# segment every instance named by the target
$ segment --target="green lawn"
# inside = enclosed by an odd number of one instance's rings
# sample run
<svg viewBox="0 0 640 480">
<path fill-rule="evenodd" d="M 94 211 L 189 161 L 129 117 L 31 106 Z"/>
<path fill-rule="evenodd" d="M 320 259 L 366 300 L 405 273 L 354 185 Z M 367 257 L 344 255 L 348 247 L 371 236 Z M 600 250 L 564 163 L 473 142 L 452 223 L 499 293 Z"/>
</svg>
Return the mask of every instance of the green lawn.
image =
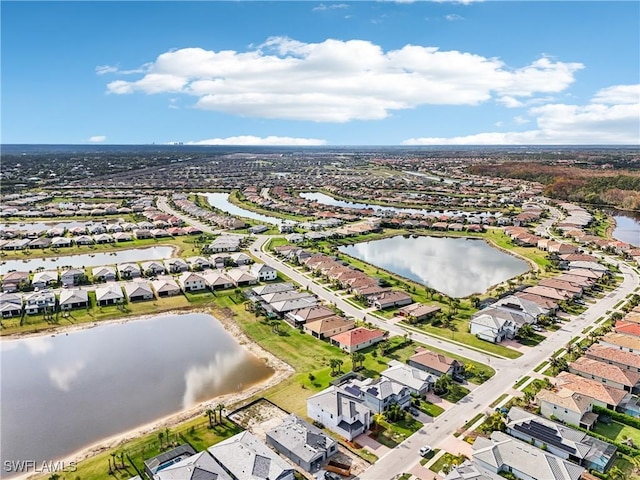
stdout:
<svg viewBox="0 0 640 480">
<path fill-rule="evenodd" d="M 546 367 L 549 363 L 549 361 L 545 361 L 540 364 L 534 369 L 534 372 L 539 372 Z"/>
<path fill-rule="evenodd" d="M 417 408 L 424 413 L 432 417 L 436 417 L 445 411 L 439 406 L 424 400 L 420 400 L 420 404 Z"/>
<path fill-rule="evenodd" d="M 628 438 L 632 439 L 636 446 L 640 446 L 640 430 L 634 428 L 630 426 L 614 421 L 613 421 L 608 425 L 599 421 L 594 429 L 595 432 L 613 440 L 621 443 Z"/>
<path fill-rule="evenodd" d="M 454 383 L 447 393 L 440 397 L 452 403 L 456 403 L 466 396 L 470 391 L 464 387 Z"/>
<path fill-rule="evenodd" d="M 495 407 L 499 404 L 506 398 L 509 396 L 507 393 L 505 393 L 501 395 L 489 405 L 490 408 L 494 408 Z"/>
<path fill-rule="evenodd" d="M 460 465 L 466 458 L 462 456 L 456 456 L 447 452 L 446 452 L 436 461 L 428 468 L 435 473 L 442 471 L 445 466 Z"/>
<path fill-rule="evenodd" d="M 412 418 L 408 422 L 404 419 L 396 422 L 391 423 L 385 420 L 380 420 L 378 428 L 371 433 L 372 438 L 390 448 L 394 448 L 422 427 L 422 423 Z"/>
</svg>

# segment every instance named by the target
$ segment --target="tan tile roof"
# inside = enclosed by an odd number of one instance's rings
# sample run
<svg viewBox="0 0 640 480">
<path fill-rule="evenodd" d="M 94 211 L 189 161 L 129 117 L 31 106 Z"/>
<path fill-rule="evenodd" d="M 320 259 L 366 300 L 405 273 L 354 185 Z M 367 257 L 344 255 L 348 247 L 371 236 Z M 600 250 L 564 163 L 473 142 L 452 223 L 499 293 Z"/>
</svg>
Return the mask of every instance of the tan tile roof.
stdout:
<svg viewBox="0 0 640 480">
<path fill-rule="evenodd" d="M 601 337 L 600 341 L 613 344 L 618 346 L 640 351 L 640 338 L 635 336 L 629 335 L 623 333 L 619 333 L 611 332 Z"/>
<path fill-rule="evenodd" d="M 447 372 L 456 360 L 447 356 L 422 349 L 408 359 L 414 362 L 425 366 L 439 372 Z"/>
<path fill-rule="evenodd" d="M 616 406 L 622 401 L 627 394 L 624 390 L 604 385 L 595 380 L 587 379 L 575 374 L 567 372 L 561 372 L 556 378 L 556 385 L 560 388 L 564 388 L 581 394 L 587 396 L 604 403 Z"/>
<path fill-rule="evenodd" d="M 321 319 L 306 323 L 305 328 L 319 334 L 322 334 L 326 332 L 331 331 L 337 328 L 346 327 L 351 326 L 352 328 L 355 324 L 354 320 L 349 320 L 342 317 L 336 316 L 332 316 L 330 317 Z"/>
<path fill-rule="evenodd" d="M 616 365 L 611 365 L 595 359 L 584 357 L 580 358 L 569 364 L 569 369 L 587 376 L 591 375 L 613 381 L 622 385 L 633 387 L 640 382 L 640 373 L 624 369 Z"/>
<path fill-rule="evenodd" d="M 563 388 L 556 392 L 543 389 L 536 396 L 539 401 L 546 401 L 552 404 L 583 414 L 591 409 L 592 402 L 591 398 L 565 388 Z"/>
<path fill-rule="evenodd" d="M 598 344 L 594 344 L 587 350 L 586 355 L 593 358 L 599 358 L 605 360 L 639 369 L 640 369 L 640 355 L 608 346 Z"/>
</svg>

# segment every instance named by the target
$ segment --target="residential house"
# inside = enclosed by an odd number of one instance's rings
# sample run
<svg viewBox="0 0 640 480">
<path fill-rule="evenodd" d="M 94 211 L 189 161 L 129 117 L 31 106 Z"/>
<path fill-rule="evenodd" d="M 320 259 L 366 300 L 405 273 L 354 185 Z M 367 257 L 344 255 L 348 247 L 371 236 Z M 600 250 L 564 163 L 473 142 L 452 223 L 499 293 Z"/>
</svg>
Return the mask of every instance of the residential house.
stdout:
<svg viewBox="0 0 640 480">
<path fill-rule="evenodd" d="M 327 317 L 317 320 L 308 321 L 303 324 L 303 331 L 319 339 L 329 338 L 343 332 L 353 329 L 355 326 L 355 321 L 336 315 Z"/>
<path fill-rule="evenodd" d="M 293 290 L 296 288 L 292 283 L 288 282 L 283 282 L 285 283 L 280 283 L 263 285 L 255 287 L 251 289 L 252 292 L 259 296 L 271 293 L 275 293 Z"/>
<path fill-rule="evenodd" d="M 254 275 L 246 271 L 239 268 L 235 268 L 229 270 L 226 275 L 233 283 L 237 287 L 251 285 L 258 283 L 258 278 Z"/>
<path fill-rule="evenodd" d="M 623 319 L 616 322 L 614 328 L 614 332 L 624 334 L 637 337 L 640 337 L 640 323 Z"/>
<path fill-rule="evenodd" d="M 331 337 L 331 343 L 337 346 L 347 353 L 352 353 L 363 349 L 387 339 L 388 332 L 376 329 L 368 329 L 363 327 L 359 327 L 352 330 L 347 331 Z"/>
<path fill-rule="evenodd" d="M 156 474 L 166 468 L 176 464 L 182 460 L 190 458 L 192 456 L 196 455 L 196 451 L 188 444 L 183 444 L 149 459 L 145 460 L 144 465 L 145 466 L 144 470 L 148 479 L 155 479 Z"/>
<path fill-rule="evenodd" d="M 205 284 L 212 290 L 225 289 L 231 288 L 234 286 L 234 282 L 224 274 L 217 271 L 208 271 L 203 274 L 205 280 Z"/>
<path fill-rule="evenodd" d="M 337 386 L 333 385 L 307 399 L 307 416 L 321 424 L 325 427 L 349 441 L 368 430 L 371 422 L 371 411 L 364 405 L 362 400 L 345 392 Z"/>
<path fill-rule="evenodd" d="M 242 265 L 248 265 L 252 263 L 253 263 L 253 258 L 243 252 L 235 252 L 237 253 L 232 253 L 229 257 L 235 265 L 239 266 Z"/>
<path fill-rule="evenodd" d="M 266 432 L 266 443 L 307 472 L 316 472 L 324 462 L 338 451 L 338 442 L 301 418 L 294 414 L 290 414 L 284 418 L 279 425 Z"/>
<path fill-rule="evenodd" d="M 56 302 L 56 298 L 53 292 L 46 290 L 26 294 L 24 295 L 25 313 L 30 314 L 36 314 L 44 311 L 51 312 L 55 312 Z"/>
<path fill-rule="evenodd" d="M 214 253 L 223 252 L 233 252 L 239 250 L 241 241 L 240 237 L 234 236 L 225 235 L 221 235 L 214 240 L 208 247 L 209 251 Z"/>
<path fill-rule="evenodd" d="M 407 387 L 411 393 L 424 396 L 427 392 L 431 390 L 436 378 L 429 373 L 393 359 L 389 364 L 389 368 L 381 372 L 381 376 Z"/>
<path fill-rule="evenodd" d="M 583 432 L 538 416 L 517 407 L 512 407 L 508 413 L 507 434 L 540 448 L 544 448 L 551 453 L 561 458 L 573 461 L 589 470 L 593 469 L 602 473 L 606 472 L 616 459 L 616 447 L 604 441 L 595 438 Z"/>
<path fill-rule="evenodd" d="M 164 264 L 168 272 L 174 274 L 185 272 L 189 270 L 189 266 L 187 262 L 180 258 L 169 258 L 164 261 Z"/>
<path fill-rule="evenodd" d="M 599 338 L 598 344 L 608 346 L 640 355 L 640 338 L 622 333 L 611 332 Z"/>
<path fill-rule="evenodd" d="M 477 437 L 475 442 L 472 446 L 473 452 L 473 460 L 478 466 L 494 473 L 509 472 L 519 479 L 526 480 L 580 480 L 585 469 L 573 463 L 558 457 L 548 452 L 498 431 L 494 431 L 489 438 Z"/>
<path fill-rule="evenodd" d="M 181 289 L 177 282 L 173 278 L 169 276 L 162 276 L 151 282 L 152 286 L 156 293 L 159 298 L 164 297 L 179 295 L 181 293 Z"/>
<path fill-rule="evenodd" d="M 70 247 L 72 243 L 72 239 L 65 237 L 55 237 L 53 238 L 52 238 L 50 246 L 53 248 L 63 248 Z"/>
<path fill-rule="evenodd" d="M 127 282 L 124 286 L 125 293 L 127 297 L 130 302 L 149 300 L 153 300 L 155 297 L 151 287 L 148 282 L 142 281 L 136 281 L 132 282 Z"/>
<path fill-rule="evenodd" d="M 41 289 L 49 287 L 53 285 L 58 282 L 58 272 L 55 270 L 48 270 L 37 272 L 33 275 L 32 283 L 33 288 Z"/>
<path fill-rule="evenodd" d="M 444 480 L 502 480 L 505 478 L 497 474 L 489 471 L 482 468 L 478 465 L 468 460 L 467 460 L 460 465 L 453 468 L 446 476 Z"/>
<path fill-rule="evenodd" d="M 407 318 L 418 322 L 423 321 L 431 317 L 441 310 L 440 306 L 431 305 L 427 305 L 419 303 L 414 303 L 403 307 L 398 310 L 398 314 Z"/>
<path fill-rule="evenodd" d="M 0 293 L 0 313 L 3 318 L 8 318 L 18 316 L 22 314 L 23 305 L 22 296 L 12 293 Z"/>
<path fill-rule="evenodd" d="M 141 266 L 143 273 L 147 276 L 154 276 L 164 274 L 166 273 L 166 269 L 164 265 L 157 261 L 147 261 L 141 262 Z"/>
<path fill-rule="evenodd" d="M 510 295 L 500 299 L 492 304 L 491 306 L 512 312 L 518 312 L 523 314 L 530 318 L 537 319 L 541 316 L 550 314 L 550 309 L 540 305 L 537 303 L 527 299 L 514 295 Z"/>
<path fill-rule="evenodd" d="M 200 256 L 194 256 L 186 258 L 186 260 L 192 271 L 199 271 L 211 267 L 211 263 L 206 257 Z"/>
<path fill-rule="evenodd" d="M 631 395 L 623 390 L 611 386 L 605 385 L 596 380 L 585 378 L 569 372 L 561 372 L 556 378 L 556 386 L 561 389 L 563 388 L 575 392 L 579 393 L 585 397 L 589 397 L 594 405 L 615 410 L 628 399 Z"/>
<path fill-rule="evenodd" d="M 404 292 L 398 291 L 389 291 L 381 294 L 368 297 L 368 302 L 379 310 L 383 309 L 404 306 L 413 303 L 411 296 Z"/>
<path fill-rule="evenodd" d="M 255 263 L 250 267 L 250 273 L 261 281 L 271 281 L 277 279 L 277 270 L 270 266 L 265 264 Z"/>
<path fill-rule="evenodd" d="M 88 291 L 80 289 L 64 289 L 60 291 L 59 302 L 59 306 L 60 310 L 69 310 L 77 308 L 85 308 L 89 307 Z"/>
<path fill-rule="evenodd" d="M 71 287 L 79 284 L 84 279 L 86 279 L 85 271 L 80 269 L 75 268 L 72 268 L 61 271 L 60 276 L 60 280 L 64 288 L 65 287 Z"/>
<path fill-rule="evenodd" d="M 97 287 L 95 291 L 97 304 L 100 306 L 104 306 L 108 305 L 119 304 L 124 302 L 124 295 L 120 286 L 116 283 L 112 283 L 105 286 Z"/>
<path fill-rule="evenodd" d="M 368 378 L 351 378 L 339 385 L 339 387 L 351 395 L 362 400 L 367 407 L 374 413 L 379 413 L 383 412 L 393 404 L 397 404 L 403 409 L 409 407 L 411 400 L 410 389 L 406 386 L 384 377 L 380 377 L 376 379 Z"/>
<path fill-rule="evenodd" d="M 136 278 L 140 278 L 142 274 L 141 270 L 138 264 L 134 263 L 124 263 L 122 264 L 116 265 L 121 279 L 126 280 L 134 279 Z"/>
<path fill-rule="evenodd" d="M 441 354 L 432 352 L 422 348 L 417 348 L 415 354 L 409 358 L 407 362 L 409 365 L 432 374 L 438 377 L 447 374 L 456 379 L 462 378 L 464 369 L 463 364 L 457 360 Z"/>
<path fill-rule="evenodd" d="M 116 281 L 117 275 L 115 267 L 109 266 L 102 266 L 98 267 L 93 267 L 92 272 L 93 282 L 105 282 Z"/>
<path fill-rule="evenodd" d="M 188 456 L 174 463 L 169 464 L 158 470 L 156 474 L 152 477 L 155 480 L 232 480 L 232 478 L 212 456 L 207 450 Z"/>
<path fill-rule="evenodd" d="M 335 316 L 337 314 L 331 309 L 321 305 L 317 305 L 315 306 L 301 309 L 288 312 L 285 316 L 285 320 L 293 326 L 298 328 L 307 322 L 312 322 L 318 320 Z M 291 292 L 278 292 L 271 294 L 266 294 L 262 295 L 262 298 L 269 303 L 279 300 L 273 300 L 273 295 L 280 295 L 289 293 Z M 300 298 L 312 296 L 314 295 L 308 293 L 293 291 L 293 293 L 297 293 L 302 296 L 292 298 Z"/>
<path fill-rule="evenodd" d="M 631 392 L 637 393 L 640 389 L 640 373 L 631 371 L 616 365 L 605 363 L 598 360 L 583 356 L 568 365 L 569 372 L 579 375 L 585 378 L 595 380 L 605 385 Z"/>
<path fill-rule="evenodd" d="M 51 239 L 46 237 L 41 237 L 30 241 L 28 247 L 31 249 L 42 249 L 47 248 L 49 247 L 51 243 Z"/>
<path fill-rule="evenodd" d="M 185 271 L 178 278 L 178 282 L 184 291 L 187 292 L 206 290 L 207 286 L 204 277 L 198 274 L 193 272 Z"/>
<path fill-rule="evenodd" d="M 629 370 L 633 372 L 640 372 L 640 355 L 635 354 L 630 352 L 598 344 L 594 344 L 585 353 L 586 357 L 601 361 L 602 362 L 617 366 L 623 369 Z"/>
<path fill-rule="evenodd" d="M 311 307 L 317 305 L 317 298 L 314 296 L 305 296 L 305 297 L 283 300 L 267 304 L 268 309 L 278 315 L 281 316 L 285 315 L 287 312 Z"/>
<path fill-rule="evenodd" d="M 2 279 L 2 291 L 6 293 L 12 293 L 17 291 L 21 288 L 30 285 L 30 276 L 28 272 L 14 271 L 5 274 Z"/>
<path fill-rule="evenodd" d="M 214 457 L 235 480 L 294 480 L 294 468 L 247 430 L 208 448 L 208 452 Z"/>
</svg>

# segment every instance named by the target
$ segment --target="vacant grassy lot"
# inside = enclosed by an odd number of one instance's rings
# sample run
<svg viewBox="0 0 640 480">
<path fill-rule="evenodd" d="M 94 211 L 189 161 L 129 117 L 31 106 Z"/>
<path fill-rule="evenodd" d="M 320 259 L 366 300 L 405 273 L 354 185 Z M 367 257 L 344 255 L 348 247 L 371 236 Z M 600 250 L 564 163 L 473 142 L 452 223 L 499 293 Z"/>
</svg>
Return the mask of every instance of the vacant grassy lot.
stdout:
<svg viewBox="0 0 640 480">
<path fill-rule="evenodd" d="M 612 420 L 608 425 L 599 421 L 594 429 L 595 432 L 615 441 L 623 443 L 627 439 L 631 439 L 636 446 L 640 446 L 640 430 L 636 429 L 632 427 Z"/>
</svg>

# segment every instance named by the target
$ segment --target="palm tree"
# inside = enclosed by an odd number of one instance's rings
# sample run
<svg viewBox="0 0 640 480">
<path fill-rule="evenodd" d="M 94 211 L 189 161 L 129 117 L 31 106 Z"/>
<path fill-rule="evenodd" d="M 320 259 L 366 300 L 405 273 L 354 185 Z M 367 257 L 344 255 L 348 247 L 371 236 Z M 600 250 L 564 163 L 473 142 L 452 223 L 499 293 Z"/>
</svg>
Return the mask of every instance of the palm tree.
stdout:
<svg viewBox="0 0 640 480">
<path fill-rule="evenodd" d="M 337 374 L 337 368 L 339 367 L 341 360 L 334 358 L 332 358 L 331 360 L 330 358 L 331 375 L 334 376 Z"/>
<path fill-rule="evenodd" d="M 353 366 L 353 370 L 356 371 L 362 368 L 365 357 L 361 352 L 353 352 L 351 355 L 352 364 Z"/>
<path fill-rule="evenodd" d="M 480 298 L 474 295 L 470 299 L 471 303 L 474 308 L 479 308 L 480 302 Z"/>
<path fill-rule="evenodd" d="M 215 408 L 216 409 L 218 413 L 219 423 L 222 423 L 223 420 L 222 413 L 225 409 L 226 407 L 223 403 L 219 403 Z"/>
<path fill-rule="evenodd" d="M 162 450 L 163 447 L 164 433 L 165 432 L 162 431 L 158 432 L 158 436 L 159 444 L 160 445 L 159 449 Z M 114 455 L 116 454 L 111 454 Z"/>
<path fill-rule="evenodd" d="M 215 418 L 215 412 L 213 409 L 209 408 L 206 409 L 205 414 L 208 418 L 209 424 L 209 428 L 213 428 L 212 416 L 213 417 Z"/>
<path fill-rule="evenodd" d="M 622 471 L 619 467 L 615 466 L 609 470 L 608 474 L 608 478 L 611 480 L 625 480 L 627 477 L 624 471 Z"/>
</svg>

